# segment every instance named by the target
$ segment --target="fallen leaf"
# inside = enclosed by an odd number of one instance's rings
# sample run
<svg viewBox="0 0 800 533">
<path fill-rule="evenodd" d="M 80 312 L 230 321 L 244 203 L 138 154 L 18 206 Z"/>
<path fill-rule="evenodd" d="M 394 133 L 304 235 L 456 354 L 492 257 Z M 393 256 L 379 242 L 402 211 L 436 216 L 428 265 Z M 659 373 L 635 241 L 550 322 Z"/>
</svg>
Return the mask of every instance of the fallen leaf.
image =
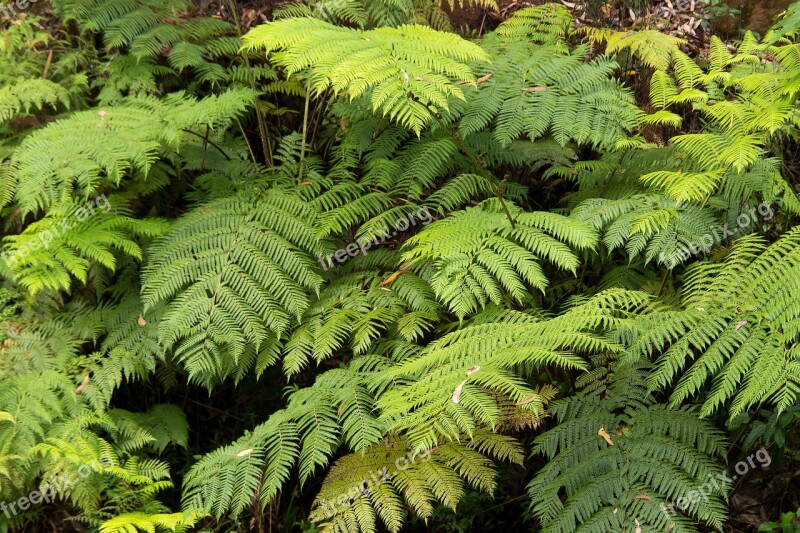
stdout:
<svg viewBox="0 0 800 533">
<path fill-rule="evenodd" d="M 76 388 L 75 393 L 79 395 L 82 394 L 90 382 L 90 375 L 91 374 L 87 373 L 79 386 Z"/>
<path fill-rule="evenodd" d="M 242 451 L 236 454 L 238 458 L 239 457 L 243 457 L 248 455 L 252 453 L 253 451 L 252 447 L 247 449 Z"/>
<path fill-rule="evenodd" d="M 537 395 L 533 395 L 521 401 L 514 404 L 516 406 L 520 406 L 528 404 L 538 399 L 540 397 Z"/>
<path fill-rule="evenodd" d="M 309 181 L 305 181 L 301 182 L 297 185 L 304 186 L 308 186 L 313 184 L 313 182 Z"/>
<path fill-rule="evenodd" d="M 380 287 L 383 287 L 392 283 L 402 274 L 409 271 L 408 267 L 404 265 L 400 265 L 402 266 L 395 272 L 386 279 L 379 284 Z"/>
<path fill-rule="evenodd" d="M 493 73 L 490 73 L 480 77 L 476 80 L 476 84 L 478 84 L 486 81 L 493 76 Z"/>
<path fill-rule="evenodd" d="M 138 317 L 137 321 L 140 326 L 144 326 L 148 323 L 147 322 L 141 313 Z"/>
<path fill-rule="evenodd" d="M 741 320 L 736 324 L 735 329 L 737 330 L 741 329 L 746 323 L 747 325 L 747 320 Z"/>
<path fill-rule="evenodd" d="M 651 499 L 651 497 L 646 495 L 638 495 L 633 498 L 636 500 L 643 500 L 650 501 Z"/>
<path fill-rule="evenodd" d="M 460 402 L 462 390 L 464 386 L 467 382 L 467 379 L 465 379 L 457 386 L 453 393 L 452 398 L 453 403 L 457 404 Z M 481 369 L 481 367 L 477 365 L 466 371 L 467 377 Z"/>
<path fill-rule="evenodd" d="M 598 435 L 599 435 L 606 441 L 609 446 L 613 446 L 614 444 L 610 436 L 602 426 L 598 431 Z"/>
<path fill-rule="evenodd" d="M 462 392 L 462 390 L 467 381 L 466 379 L 465 379 L 457 386 L 453 393 L 452 398 L 453 403 L 457 404 L 460 403 L 461 396 Z"/>
<path fill-rule="evenodd" d="M 638 519 L 634 518 L 636 526 L 636 528 L 635 533 L 642 533 L 642 529 Z"/>
<path fill-rule="evenodd" d="M 522 91 L 529 92 L 534 92 L 543 91 L 547 89 L 545 86 L 535 86 L 533 87 L 528 87 L 522 88 Z"/>
</svg>

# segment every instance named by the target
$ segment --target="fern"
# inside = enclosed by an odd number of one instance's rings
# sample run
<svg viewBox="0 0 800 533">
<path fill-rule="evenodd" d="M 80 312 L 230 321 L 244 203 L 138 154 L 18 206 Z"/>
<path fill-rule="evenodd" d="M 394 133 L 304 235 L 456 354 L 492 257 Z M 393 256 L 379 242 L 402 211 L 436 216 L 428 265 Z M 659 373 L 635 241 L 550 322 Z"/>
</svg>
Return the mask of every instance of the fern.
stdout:
<svg viewBox="0 0 800 533">
<path fill-rule="evenodd" d="M 423 272 L 429 271 L 429 282 L 438 298 L 460 318 L 477 310 L 488 302 L 502 304 L 505 300 L 504 293 L 521 302 L 527 298 L 529 286 L 544 290 L 548 284 L 540 262 L 545 259 L 561 269 L 575 272 L 580 261 L 568 245 L 581 249 L 593 248 L 596 243 L 596 236 L 589 227 L 577 221 L 553 214 L 540 212 L 526 213 L 513 208 L 509 213 L 511 221 L 498 204 L 491 203 L 454 213 L 444 220 L 435 222 L 407 241 L 404 258 Z"/>
<path fill-rule="evenodd" d="M 662 71 L 667 70 L 672 63 L 673 56 L 680 53 L 679 46 L 685 44 L 685 40 L 653 30 L 642 30 L 630 32 L 618 31 L 588 27 L 584 27 L 579 30 L 587 35 L 589 39 L 595 42 L 606 42 L 606 54 L 611 54 L 623 51 L 627 51 L 650 67 Z"/>
<path fill-rule="evenodd" d="M 543 5 L 523 8 L 515 12 L 511 18 L 503 22 L 496 33 L 510 41 L 524 41 L 529 39 L 538 44 L 547 45 L 551 44 L 563 47 L 561 51 L 566 51 L 565 40 L 575 23 L 573 16 L 566 7 L 555 3 L 548 3 Z"/>
<path fill-rule="evenodd" d="M 508 146 L 523 133 L 533 140 L 550 133 L 562 145 L 572 141 L 600 146 L 611 146 L 638 124 L 641 113 L 634 105 L 630 94 L 610 78 L 616 65 L 612 60 L 601 58 L 588 63 L 583 61 L 588 49 L 579 46 L 570 52 L 565 49 L 565 41 L 536 46 L 519 39 L 511 40 L 515 33 L 510 30 L 509 38 L 503 38 L 505 27 L 515 28 L 516 17 L 526 18 L 518 13 L 499 28 L 497 33 L 484 38 L 481 43 L 494 60 L 491 66 L 476 65 L 475 72 L 480 75 L 477 87 L 468 92 L 468 102 L 463 107 L 459 130 L 464 137 L 480 130 L 495 122 L 494 136 L 503 147 Z"/>
<path fill-rule="evenodd" d="M 333 466 L 316 500 L 319 505 L 312 513 L 310 519 L 321 523 L 322 531 L 375 531 L 378 517 L 390 531 L 399 531 L 404 521 L 405 513 L 401 502 L 405 500 L 418 517 L 427 518 L 433 514 L 433 504 L 438 501 L 454 510 L 464 491 L 464 480 L 483 491 L 492 492 L 496 485 L 492 461 L 483 454 L 491 450 L 495 456 L 518 463 L 522 461 L 521 450 L 512 439 L 481 431 L 470 444 L 446 443 L 429 450 L 414 448 L 401 438 L 374 446 L 363 454 L 351 454 L 337 461 Z"/>
<path fill-rule="evenodd" d="M 193 379 L 208 386 L 227 376 L 241 377 L 259 357 L 270 355 L 262 351 L 272 335 L 281 335 L 293 320 L 298 320 L 307 308 L 310 292 L 319 290 L 322 279 L 314 270 L 313 255 L 321 255 L 321 248 L 312 228 L 313 212 L 298 199 L 275 190 L 251 195 L 232 196 L 195 209 L 184 217 L 150 249 L 151 258 L 145 266 L 142 293 L 146 311 L 163 302 L 167 304 L 159 325 L 159 336 L 166 345 L 180 344 L 174 349 L 179 360 L 184 361 Z M 194 310 L 187 315 L 186 308 Z"/>
<path fill-rule="evenodd" d="M 179 149 L 186 130 L 200 126 L 215 128 L 227 126 L 246 109 L 253 95 L 248 89 L 231 91 L 199 101 L 177 94 L 161 100 L 142 98 L 132 99 L 122 106 L 80 112 L 36 132 L 23 141 L 12 162 L 18 183 L 16 198 L 22 208 L 27 212 L 49 207 L 56 203 L 67 201 L 73 193 L 88 199 L 97 195 L 102 187 L 117 187 L 124 178 L 144 179 L 159 157 Z"/>
<path fill-rule="evenodd" d="M 154 220 L 135 220 L 121 198 L 112 196 L 102 202 L 98 199 L 85 205 L 77 202 L 71 202 L 52 207 L 46 217 L 29 225 L 22 234 L 6 237 L 5 258 L 11 265 L 14 278 L 33 295 L 44 289 L 70 291 L 73 276 L 86 285 L 89 270 L 93 263 L 99 264 L 113 271 L 118 263 L 112 247 L 137 259 L 142 259 L 141 248 L 129 237 L 138 236 L 153 237 L 162 233 L 166 229 L 164 221 Z"/>
<path fill-rule="evenodd" d="M 406 431 L 414 446 L 432 447 L 440 438 L 455 439 L 461 434 L 471 435 L 478 427 L 498 427 L 503 414 L 498 398 L 506 398 L 539 416 L 544 405 L 554 394 L 547 386 L 535 391 L 521 381 L 515 369 L 521 369 L 528 375 L 545 364 L 565 368 L 584 368 L 584 362 L 578 354 L 609 350 L 618 350 L 616 346 L 592 334 L 592 327 L 608 327 L 616 321 L 609 303 L 634 310 L 643 303 L 640 296 L 611 291 L 550 320 L 542 321 L 521 313 L 505 313 L 502 319 L 466 327 L 431 344 L 417 357 L 413 357 L 385 374 L 395 386 L 378 401 L 386 418 L 395 418 L 393 429 Z M 410 405 L 414 409 L 406 413 Z"/>
<path fill-rule="evenodd" d="M 631 357 L 657 355 L 656 366 L 647 384 L 654 389 L 676 382 L 671 394 L 671 405 L 678 406 L 705 389 L 710 379 L 712 388 L 702 399 L 701 416 L 724 410 L 733 417 L 764 402 L 774 405 L 779 412 L 790 407 L 797 401 L 798 383 L 796 364 L 797 307 L 792 303 L 797 277 L 797 246 L 798 232 L 793 230 L 768 248 L 756 235 L 739 238 L 723 263 L 697 263 L 687 273 L 687 285 L 682 308 L 655 314 L 643 321 L 644 332 L 630 350 Z"/>
<path fill-rule="evenodd" d="M 450 98 L 464 99 L 463 91 L 452 80 L 472 82 L 474 77 L 465 61 L 488 61 L 487 55 L 478 47 L 451 34 L 442 33 L 420 26 L 407 26 L 361 31 L 337 27 L 312 18 L 294 18 L 274 22 L 258 27 L 244 37 L 245 50 L 264 50 L 268 53 L 274 52 L 273 61 L 286 69 L 289 75 L 308 70 L 309 89 L 316 95 L 329 89 L 352 100 L 369 94 L 369 104 L 375 110 L 419 134 L 423 128 L 434 120 L 436 110 L 447 111 Z"/>
<path fill-rule="evenodd" d="M 698 420 L 691 408 L 673 409 L 654 403 L 652 397 L 642 396 L 642 373 L 616 363 L 606 378 L 606 387 L 555 402 L 550 410 L 558 425 L 536 438 L 534 450 L 549 460 L 538 472 L 528 488 L 533 501 L 530 509 L 542 521 L 543 531 L 577 531 L 644 530 L 701 531 L 694 526 L 697 519 L 721 531 L 725 515 L 724 497 L 729 487 L 718 464 L 727 451 L 722 434 L 708 423 Z M 686 496 L 703 489 L 702 500 Z M 597 372 L 583 383 L 596 383 Z"/>
<path fill-rule="evenodd" d="M 21 78 L 17 83 L 6 85 L 0 89 L 0 123 L 6 122 L 13 117 L 28 113 L 35 108 L 42 109 L 46 107 L 56 107 L 60 104 L 68 109 L 72 101 L 69 92 L 63 87 L 49 80 L 35 79 L 26 80 Z"/>
</svg>

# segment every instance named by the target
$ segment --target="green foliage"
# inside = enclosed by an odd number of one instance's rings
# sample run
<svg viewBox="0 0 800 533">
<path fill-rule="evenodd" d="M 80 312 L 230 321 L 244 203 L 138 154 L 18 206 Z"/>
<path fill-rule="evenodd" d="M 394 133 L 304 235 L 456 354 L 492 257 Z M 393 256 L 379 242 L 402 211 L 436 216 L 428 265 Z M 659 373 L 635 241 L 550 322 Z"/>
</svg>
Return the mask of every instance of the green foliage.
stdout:
<svg viewBox="0 0 800 533">
<path fill-rule="evenodd" d="M 32 296 L 45 289 L 69 291 L 73 276 L 86 285 L 88 273 L 93 264 L 98 264 L 112 271 L 116 268 L 117 260 L 113 248 L 141 261 L 142 257 L 141 247 L 130 237 L 138 236 L 151 237 L 159 235 L 166 230 L 165 223 L 157 219 L 141 220 L 134 219 L 124 200 L 115 196 L 108 198 L 102 197 L 83 205 L 73 201 L 51 207 L 47 216 L 27 226 L 23 233 L 7 237 L 4 258 L 11 266 L 15 281 L 27 289 Z"/>
<path fill-rule="evenodd" d="M 579 259 L 568 245 L 578 249 L 592 248 L 596 243 L 596 236 L 588 225 L 556 214 L 536 212 L 531 213 L 519 212 L 515 206 L 507 215 L 499 206 L 490 204 L 452 213 L 448 218 L 435 222 L 407 241 L 404 257 L 412 268 L 416 267 L 428 281 L 439 299 L 460 318 L 473 313 L 488 303 L 502 304 L 508 296 L 520 302 L 525 300 L 531 287 L 544 291 L 548 282 L 539 261 L 545 259 L 560 268 L 575 273 L 579 265 Z"/>
<path fill-rule="evenodd" d="M 534 452 L 544 455 L 548 462 L 538 472 L 528 488 L 532 498 L 532 511 L 542 522 L 544 531 L 604 531 L 641 530 L 701 531 L 694 525 L 697 519 L 721 531 L 725 515 L 724 496 L 728 488 L 725 481 L 718 481 L 720 459 L 725 457 L 726 447 L 722 433 L 707 422 L 698 420 L 689 408 L 675 409 L 660 405 L 644 393 L 645 366 L 623 366 L 616 362 L 598 381 L 598 367 L 583 382 L 591 386 L 590 391 L 553 403 L 550 410 L 559 425 L 536 438 Z M 681 509 L 676 502 L 705 484 L 710 488 L 704 498 Z"/>
<path fill-rule="evenodd" d="M 480 28 L 452 29 L 453 8 L 498 9 L 492 1 L 328 0 L 283 4 L 274 11 L 236 10 L 238 3 L 137 0 L 59 0 L 0 29 L 0 502 L 14 502 L 69 475 L 79 482 L 58 487 L 48 502 L 0 519 L 0 530 L 45 530 L 73 520 L 102 533 L 284 529 L 347 532 L 398 531 L 420 519 L 435 531 L 461 506 L 458 528 L 560 531 L 694 531 L 726 528 L 728 485 L 719 474 L 728 451 L 769 446 L 776 465 L 795 471 L 799 394 L 800 280 L 796 149 L 800 68 L 796 5 L 763 39 L 748 31 L 736 45 L 711 36 L 706 54 L 652 27 L 589 28 L 562 3 L 523 7 L 496 26 L 488 12 Z"/>
<path fill-rule="evenodd" d="M 510 438 L 483 431 L 467 445 L 452 442 L 440 445 L 431 450 L 414 448 L 402 440 L 378 444 L 362 454 L 352 454 L 339 459 L 332 467 L 317 497 L 318 506 L 311 514 L 310 519 L 321 522 L 322 531 L 375 531 L 378 517 L 390 531 L 399 531 L 406 515 L 401 502 L 405 501 L 417 516 L 430 518 L 437 501 L 453 510 L 464 492 L 465 483 L 491 493 L 496 484 L 493 462 L 483 454 L 488 452 L 499 458 L 521 463 L 523 457 L 519 446 Z"/>
<path fill-rule="evenodd" d="M 0 125 L 13 117 L 29 113 L 34 108 L 42 109 L 46 106 L 57 107 L 59 103 L 68 108 L 70 103 L 69 92 L 64 88 L 48 80 L 35 79 L 31 80 L 20 79 L 18 82 L 4 86 L 0 91 Z"/>
<path fill-rule="evenodd" d="M 685 291 L 680 309 L 666 309 L 647 318 L 642 323 L 643 333 L 631 348 L 631 358 L 659 353 L 653 373 L 648 378 L 648 385 L 654 389 L 675 383 L 670 392 L 672 405 L 678 405 L 698 394 L 703 394 L 701 414 L 706 415 L 724 409 L 733 417 L 763 403 L 774 405 L 780 413 L 796 403 L 800 389 L 797 358 L 798 310 L 795 297 L 798 280 L 798 232 L 793 230 L 768 248 L 760 237 L 750 236 L 740 238 L 722 263 L 697 263 L 687 272 Z"/>
<path fill-rule="evenodd" d="M 466 61 L 489 61 L 486 53 L 477 46 L 453 35 L 414 25 L 363 31 L 339 27 L 311 18 L 292 18 L 263 25 L 251 31 L 244 37 L 245 49 L 276 52 L 272 60 L 290 75 L 308 70 L 308 88 L 317 96 L 330 89 L 335 95 L 341 94 L 352 100 L 369 95 L 368 103 L 373 109 L 419 134 L 423 128 L 434 120 L 436 113 L 448 110 L 450 98 L 464 99 L 464 92 L 453 81 L 474 82 L 474 77 Z"/>
<path fill-rule="evenodd" d="M 503 146 L 508 146 L 523 133 L 533 140 L 550 134 L 562 145 L 572 141 L 606 148 L 611 147 L 637 125 L 642 112 L 633 104 L 632 94 L 609 76 L 617 66 L 613 60 L 602 57 L 586 62 L 587 48 L 580 46 L 570 51 L 564 38 L 563 8 L 552 10 L 548 6 L 523 9 L 499 27 L 496 33 L 486 37 L 480 42 L 493 58 L 490 65 L 476 65 L 475 72 L 480 75 L 477 87 L 468 92 L 468 98 L 458 130 L 464 136 L 480 131 L 494 121 L 494 138 Z M 558 15 L 560 22 L 548 19 L 552 15 Z"/>
<path fill-rule="evenodd" d="M 273 357 L 271 345 L 288 327 L 292 320 L 299 320 L 308 305 L 308 293 L 319 290 L 322 279 L 314 270 L 313 254 L 320 254 L 321 248 L 313 230 L 313 212 L 299 199 L 275 189 L 222 199 L 197 208 L 183 218 L 161 239 L 151 246 L 152 258 L 145 268 L 142 292 L 145 311 L 162 302 L 168 302 L 159 325 L 159 336 L 168 345 L 177 345 L 175 355 L 185 364 L 193 379 L 208 386 L 229 375 L 240 379 L 256 360 Z"/>
<path fill-rule="evenodd" d="M 214 129 L 227 127 L 235 118 L 243 113 L 253 95 L 248 89 L 237 89 L 198 101 L 177 92 L 161 100 L 143 97 L 131 99 L 121 106 L 80 112 L 36 132 L 24 140 L 11 163 L 18 182 L 16 200 L 27 213 L 66 201 L 73 193 L 88 199 L 98 195 L 98 191 L 108 187 L 119 187 L 123 180 L 145 180 L 158 159 L 169 157 L 170 153 L 179 149 L 187 131 L 202 127 Z"/>
</svg>

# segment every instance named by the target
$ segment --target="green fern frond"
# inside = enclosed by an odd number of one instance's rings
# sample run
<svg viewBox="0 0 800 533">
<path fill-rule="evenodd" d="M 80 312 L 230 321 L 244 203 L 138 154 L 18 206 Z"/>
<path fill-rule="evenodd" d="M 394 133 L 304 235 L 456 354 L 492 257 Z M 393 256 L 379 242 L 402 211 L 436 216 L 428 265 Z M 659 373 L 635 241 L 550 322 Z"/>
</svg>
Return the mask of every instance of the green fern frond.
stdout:
<svg viewBox="0 0 800 533">
<path fill-rule="evenodd" d="M 159 336 L 168 347 L 173 345 L 178 359 L 185 363 L 192 379 L 209 386 L 230 375 L 240 379 L 253 363 L 271 335 L 285 332 L 293 319 L 299 319 L 308 307 L 310 292 L 319 290 L 322 280 L 315 270 L 314 256 L 320 256 L 322 251 L 313 228 L 313 211 L 297 198 L 276 190 L 228 197 L 196 208 L 180 219 L 166 235 L 152 245 L 149 251 L 150 258 L 144 270 L 142 293 L 146 311 L 164 301 L 166 306 L 159 325 Z"/>
<path fill-rule="evenodd" d="M 246 110 L 252 101 L 253 93 L 248 89 L 234 89 L 199 101 L 176 92 L 162 100 L 142 97 L 127 100 L 124 105 L 80 112 L 37 131 L 24 140 L 14 156 L 12 163 L 18 182 L 16 199 L 25 212 L 32 212 L 69 199 L 73 192 L 87 199 L 97 195 L 101 187 L 118 187 L 123 179 L 129 176 L 143 180 L 159 158 L 165 152 L 178 150 L 185 135 L 184 131 L 199 127 L 221 128 L 226 127 Z"/>
<path fill-rule="evenodd" d="M 656 366 L 647 383 L 653 389 L 676 383 L 671 395 L 671 405 L 679 405 L 698 394 L 711 381 L 711 390 L 703 401 L 701 414 L 706 416 L 724 409 L 733 417 L 762 403 L 774 405 L 779 412 L 794 404 L 799 392 L 796 342 L 798 309 L 792 296 L 797 289 L 799 261 L 797 244 L 800 234 L 793 230 L 769 247 L 756 236 L 741 237 L 723 263 L 698 263 L 689 269 L 682 309 L 657 313 L 643 321 L 644 332 L 630 350 L 631 357 L 657 355 Z"/>
<path fill-rule="evenodd" d="M 46 106 L 55 108 L 60 104 L 66 108 L 70 108 L 71 96 L 67 89 L 51 81 L 43 79 L 20 79 L 14 83 L 3 86 L 0 90 L 0 125 L 14 117 L 30 113 L 32 109 L 42 109 Z"/>
<path fill-rule="evenodd" d="M 454 35 L 440 32 L 421 26 L 405 26 L 364 31 L 333 26 L 320 20 L 309 18 L 293 18 L 273 22 L 255 28 L 244 37 L 244 50 L 264 50 L 268 53 L 275 52 L 272 62 L 285 68 L 289 75 L 307 70 L 309 89 L 318 95 L 329 89 L 352 100 L 369 93 L 369 102 L 373 109 L 418 133 L 435 119 L 433 110 L 448 110 L 450 97 L 464 99 L 463 91 L 453 81 L 474 82 L 474 76 L 466 61 L 489 61 L 486 53 L 477 46 Z"/>
<path fill-rule="evenodd" d="M 33 295 L 43 290 L 70 291 L 73 276 L 86 285 L 90 268 L 94 264 L 99 264 L 113 272 L 117 264 L 116 250 L 139 260 L 143 259 L 141 248 L 132 238 L 158 236 L 166 230 L 166 222 L 157 219 L 137 220 L 133 218 L 125 200 L 116 196 L 83 204 L 77 201 L 53 206 L 46 217 L 29 225 L 22 234 L 6 236 L 5 260 L 10 263 L 14 278 Z"/>
<path fill-rule="evenodd" d="M 604 397 L 601 389 L 555 402 L 550 411 L 559 424 L 537 438 L 533 452 L 544 455 L 548 462 L 538 472 L 528 488 L 533 501 L 531 507 L 546 532 L 575 531 L 605 532 L 632 529 L 647 531 L 665 530 L 695 532 L 697 519 L 719 530 L 725 521 L 724 499 L 729 486 L 719 464 L 725 456 L 726 446 L 722 434 L 707 422 L 699 420 L 691 409 L 669 409 L 638 393 L 633 408 L 619 392 L 620 386 L 633 392 L 642 386 L 642 374 L 618 363 L 612 366 L 610 385 L 618 390 Z M 703 489 L 702 500 L 686 495 Z"/>
<path fill-rule="evenodd" d="M 491 302 L 502 304 L 505 300 L 505 294 L 518 301 L 524 301 L 529 293 L 528 286 L 544 290 L 548 283 L 540 262 L 545 259 L 559 268 L 574 272 L 580 263 L 570 246 L 580 249 L 594 248 L 597 237 L 590 228 L 575 220 L 545 212 L 526 213 L 511 205 L 511 221 L 498 204 L 485 203 L 478 207 L 456 212 L 444 219 L 431 224 L 406 241 L 404 258 L 412 265 L 432 265 L 434 269 L 429 281 L 438 298 L 461 318 Z"/>
</svg>

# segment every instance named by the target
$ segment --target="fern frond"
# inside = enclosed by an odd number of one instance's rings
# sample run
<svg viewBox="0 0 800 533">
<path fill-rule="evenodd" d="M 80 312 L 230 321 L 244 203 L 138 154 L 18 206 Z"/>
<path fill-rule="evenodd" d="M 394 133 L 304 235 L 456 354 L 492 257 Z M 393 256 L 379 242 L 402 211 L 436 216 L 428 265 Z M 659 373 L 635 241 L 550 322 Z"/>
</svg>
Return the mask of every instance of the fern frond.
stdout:
<svg viewBox="0 0 800 533">
<path fill-rule="evenodd" d="M 307 308 L 310 291 L 319 291 L 322 280 L 314 270 L 314 257 L 322 254 L 313 226 L 313 212 L 300 200 L 276 189 L 255 196 L 237 195 L 196 208 L 180 219 L 170 231 L 149 249 L 150 259 L 145 267 L 142 293 L 146 311 L 163 301 L 166 306 L 159 325 L 160 337 L 167 346 L 174 345 L 177 358 L 185 363 L 192 379 L 209 386 L 216 381 L 232 375 L 239 380 L 255 361 L 260 349 L 266 346 L 271 335 L 286 331 L 292 319 L 299 319 Z"/>
<path fill-rule="evenodd" d="M 285 68 L 290 75 L 307 70 L 309 88 L 318 95 L 329 89 L 352 100 L 369 93 L 369 102 L 373 109 L 418 133 L 436 118 L 431 110 L 447 110 L 449 97 L 464 99 L 463 91 L 453 81 L 474 82 L 474 76 L 466 61 L 489 61 L 483 49 L 452 34 L 443 33 L 421 26 L 405 26 L 364 31 L 338 27 L 313 18 L 293 18 L 273 22 L 255 28 L 244 37 L 244 50 L 264 50 L 268 53 L 275 52 L 272 62 Z"/>
<path fill-rule="evenodd" d="M 543 290 L 548 283 L 540 263 L 544 259 L 562 269 L 574 272 L 580 262 L 569 246 L 581 249 L 593 248 L 596 243 L 596 237 L 590 228 L 579 222 L 554 214 L 541 212 L 525 213 L 512 206 L 513 224 L 498 205 L 484 203 L 479 207 L 456 212 L 441 221 L 434 222 L 406 242 L 404 258 L 412 265 L 431 265 L 435 268 L 429 281 L 438 298 L 460 317 L 476 311 L 490 301 L 501 305 L 504 301 L 504 293 L 519 301 L 526 300 L 529 286 Z"/>
</svg>

